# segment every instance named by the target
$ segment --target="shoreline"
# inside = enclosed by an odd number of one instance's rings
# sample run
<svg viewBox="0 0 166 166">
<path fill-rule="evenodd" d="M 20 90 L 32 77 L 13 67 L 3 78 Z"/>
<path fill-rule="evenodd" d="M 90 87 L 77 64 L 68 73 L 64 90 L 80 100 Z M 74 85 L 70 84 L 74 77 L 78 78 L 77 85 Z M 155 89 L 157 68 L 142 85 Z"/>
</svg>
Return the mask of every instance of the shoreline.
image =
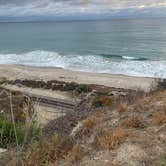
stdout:
<svg viewBox="0 0 166 166">
<path fill-rule="evenodd" d="M 158 77 L 145 76 L 133 75 L 121 74 L 117 74 L 106 72 L 99 72 L 84 70 L 71 68 L 67 68 L 52 66 L 35 66 L 31 65 L 17 64 L 0 64 L 0 70 L 2 66 L 7 67 L 7 66 L 12 67 L 18 67 L 29 68 L 44 69 L 61 69 L 66 71 L 77 72 L 83 73 L 96 74 L 101 74 L 108 75 L 117 76 L 130 77 L 139 78 L 154 79 L 152 80 L 157 79 L 164 79 L 166 78 Z"/>
<path fill-rule="evenodd" d="M 34 66 L 16 65 L 10 64 L 12 65 L 4 64 L 0 64 L 0 74 L 1 76 L 10 80 L 20 79 L 35 80 L 45 80 L 43 81 L 54 80 L 68 82 L 74 82 L 84 84 L 95 84 L 110 87 L 126 89 L 133 89 L 135 90 L 140 89 L 145 91 L 149 91 L 152 86 L 154 86 L 155 82 L 155 78 L 146 77 L 142 77 L 130 76 L 119 74 L 99 73 L 95 73 L 89 72 L 70 70 L 57 67 L 40 67 Z"/>
</svg>

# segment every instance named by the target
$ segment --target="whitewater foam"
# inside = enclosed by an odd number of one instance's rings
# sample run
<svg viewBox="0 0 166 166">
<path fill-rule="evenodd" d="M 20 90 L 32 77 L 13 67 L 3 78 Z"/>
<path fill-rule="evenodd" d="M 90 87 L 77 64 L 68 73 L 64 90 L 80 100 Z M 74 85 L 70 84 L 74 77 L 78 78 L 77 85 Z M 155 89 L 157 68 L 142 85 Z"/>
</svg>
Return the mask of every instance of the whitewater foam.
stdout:
<svg viewBox="0 0 166 166">
<path fill-rule="evenodd" d="M 136 61 L 148 60 L 147 58 L 141 57 L 136 57 L 126 56 L 122 56 L 122 59 L 131 60 L 138 60 Z"/>
<path fill-rule="evenodd" d="M 38 51 L 27 52 L 29 53 L 15 54 L 0 54 L 0 63 L 3 64 L 18 64 L 36 66 L 57 67 L 61 67 L 67 69 L 86 71 L 102 73 L 123 74 L 133 76 L 158 77 L 165 78 L 166 78 L 166 61 L 162 61 L 138 60 L 136 58 L 123 56 L 123 60 L 117 61 L 114 59 L 102 56 L 92 55 L 75 55 L 73 54 L 63 55 L 57 52 L 42 51 L 36 50 Z"/>
</svg>

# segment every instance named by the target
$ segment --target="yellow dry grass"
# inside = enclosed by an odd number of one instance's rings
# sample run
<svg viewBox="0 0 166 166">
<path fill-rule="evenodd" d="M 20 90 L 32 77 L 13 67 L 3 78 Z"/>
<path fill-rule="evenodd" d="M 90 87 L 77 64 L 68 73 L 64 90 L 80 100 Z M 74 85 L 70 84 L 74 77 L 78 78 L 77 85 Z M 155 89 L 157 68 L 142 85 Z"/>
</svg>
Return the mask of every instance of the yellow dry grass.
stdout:
<svg viewBox="0 0 166 166">
<path fill-rule="evenodd" d="M 92 129 L 96 124 L 96 119 L 94 117 L 90 117 L 86 119 L 83 121 L 83 126 L 88 129 Z"/>
<path fill-rule="evenodd" d="M 71 154 L 73 162 L 77 162 L 81 161 L 84 156 L 84 152 L 80 146 L 76 145 L 74 145 L 72 149 Z"/>
<path fill-rule="evenodd" d="M 127 109 L 128 109 L 126 104 L 122 103 L 120 104 L 119 105 L 117 108 L 118 113 L 121 114 L 127 111 Z"/>
<path fill-rule="evenodd" d="M 109 130 L 105 131 L 107 130 L 102 131 L 102 133 L 98 139 L 97 143 L 98 143 L 99 146 L 106 149 L 111 149 L 115 147 L 125 140 L 125 139 L 128 135 L 128 132 L 122 128 L 118 127 L 120 128 L 118 128 L 113 131 L 107 131 Z"/>
<path fill-rule="evenodd" d="M 146 126 L 144 120 L 138 115 L 135 114 L 131 116 L 124 120 L 121 124 L 123 126 L 130 128 L 144 128 Z"/>
<path fill-rule="evenodd" d="M 153 119 L 152 120 L 154 124 L 161 125 L 166 123 L 166 114 L 165 114 L 162 112 L 157 112 L 159 113 L 155 113 L 153 116 Z"/>
</svg>

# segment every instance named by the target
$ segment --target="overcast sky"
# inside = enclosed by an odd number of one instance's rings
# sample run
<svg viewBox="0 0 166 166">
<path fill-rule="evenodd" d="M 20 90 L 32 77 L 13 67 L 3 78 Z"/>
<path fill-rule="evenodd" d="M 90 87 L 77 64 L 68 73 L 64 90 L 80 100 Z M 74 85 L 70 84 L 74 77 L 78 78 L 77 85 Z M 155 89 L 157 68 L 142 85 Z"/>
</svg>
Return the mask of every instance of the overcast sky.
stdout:
<svg viewBox="0 0 166 166">
<path fill-rule="evenodd" d="M 139 17 L 154 16 L 152 17 L 159 16 L 166 16 L 166 0 L 0 0 L 0 21 L 7 20 L 15 20 L 19 19 L 24 20 L 42 19 L 47 19 L 66 18 L 70 19 L 77 18 L 103 18 L 108 17 L 112 18 L 121 17 Z"/>
</svg>

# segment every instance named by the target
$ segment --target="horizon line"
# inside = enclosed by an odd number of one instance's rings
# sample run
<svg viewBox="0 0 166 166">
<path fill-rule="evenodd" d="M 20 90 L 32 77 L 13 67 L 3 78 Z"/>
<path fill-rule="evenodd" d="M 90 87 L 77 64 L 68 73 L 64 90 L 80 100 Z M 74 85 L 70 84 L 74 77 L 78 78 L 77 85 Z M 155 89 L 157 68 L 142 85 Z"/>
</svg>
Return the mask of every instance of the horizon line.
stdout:
<svg viewBox="0 0 166 166">
<path fill-rule="evenodd" d="M 0 23 L 45 23 L 43 22 L 47 23 L 64 22 L 85 22 L 100 21 L 116 21 L 123 20 L 121 21 L 126 20 L 133 20 L 138 19 L 136 20 L 151 19 L 166 19 L 166 16 L 156 16 L 150 17 L 146 16 L 148 17 L 126 17 L 110 18 L 98 18 L 84 19 L 86 18 L 82 19 L 64 19 L 60 20 L 60 19 L 55 20 L 57 19 L 43 20 L 45 19 L 41 20 L 16 20 L 10 21 L 12 20 L 0 20 Z"/>
</svg>

